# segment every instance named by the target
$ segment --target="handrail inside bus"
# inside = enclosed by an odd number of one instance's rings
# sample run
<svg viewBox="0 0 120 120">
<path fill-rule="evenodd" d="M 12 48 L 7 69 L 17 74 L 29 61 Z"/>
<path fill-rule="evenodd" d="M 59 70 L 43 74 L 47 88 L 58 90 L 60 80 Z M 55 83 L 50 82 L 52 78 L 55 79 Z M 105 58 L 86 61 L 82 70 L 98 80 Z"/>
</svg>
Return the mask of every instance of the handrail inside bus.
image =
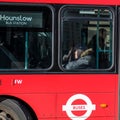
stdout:
<svg viewBox="0 0 120 120">
<path fill-rule="evenodd" d="M 23 67 L 18 61 L 12 53 L 6 48 L 2 45 L 1 47 L 0 45 L 1 52 L 2 50 L 4 54 L 15 64 L 17 68 L 23 68 Z M 17 61 L 17 62 L 16 63 L 16 61 Z"/>
</svg>

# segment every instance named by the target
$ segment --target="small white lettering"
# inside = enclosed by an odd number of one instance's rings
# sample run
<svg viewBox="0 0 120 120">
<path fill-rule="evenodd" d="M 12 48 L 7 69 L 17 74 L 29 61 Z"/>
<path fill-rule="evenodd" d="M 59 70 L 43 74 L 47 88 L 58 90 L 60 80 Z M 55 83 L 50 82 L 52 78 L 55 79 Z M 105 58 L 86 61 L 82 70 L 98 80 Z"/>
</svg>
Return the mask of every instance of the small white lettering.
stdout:
<svg viewBox="0 0 120 120">
<path fill-rule="evenodd" d="M 8 21 L 12 21 L 23 22 L 21 21 L 26 22 L 31 22 L 32 21 L 32 17 L 22 16 L 23 15 L 16 16 L 12 16 L 0 15 L 0 20 Z"/>
<path fill-rule="evenodd" d="M 13 24 L 18 25 L 27 25 L 27 23 L 25 22 L 13 22 Z"/>
<path fill-rule="evenodd" d="M 14 85 L 17 84 L 22 84 L 23 82 L 23 80 L 16 79 L 13 81 Z"/>
<path fill-rule="evenodd" d="M 6 21 L 6 23 L 7 25 L 11 25 L 13 23 L 11 22 Z"/>
<path fill-rule="evenodd" d="M 73 105 L 73 110 L 85 110 L 85 105 Z"/>
</svg>

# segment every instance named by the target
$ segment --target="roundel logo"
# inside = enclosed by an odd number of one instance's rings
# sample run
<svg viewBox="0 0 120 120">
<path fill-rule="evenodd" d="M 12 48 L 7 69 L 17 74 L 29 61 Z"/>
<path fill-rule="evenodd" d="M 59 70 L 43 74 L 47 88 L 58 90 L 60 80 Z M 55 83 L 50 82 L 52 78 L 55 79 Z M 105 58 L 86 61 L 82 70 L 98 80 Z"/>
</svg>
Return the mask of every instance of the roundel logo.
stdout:
<svg viewBox="0 0 120 120">
<path fill-rule="evenodd" d="M 94 104 L 92 104 L 91 100 L 85 95 L 81 94 L 78 94 L 71 96 L 68 100 L 65 106 L 64 104 L 62 107 L 62 111 L 65 111 L 70 119 L 73 120 L 86 120 L 91 114 L 93 110 L 96 110 L 96 105 Z M 76 105 L 77 104 L 73 105 L 72 103 L 75 103 L 73 102 L 77 100 L 81 100 L 84 101 L 85 104 L 81 104 L 83 103 Z M 84 114 L 80 115 L 82 114 L 78 115 L 75 115 L 75 110 L 76 112 L 80 111 L 78 112 L 83 112 L 84 110 Z"/>
</svg>

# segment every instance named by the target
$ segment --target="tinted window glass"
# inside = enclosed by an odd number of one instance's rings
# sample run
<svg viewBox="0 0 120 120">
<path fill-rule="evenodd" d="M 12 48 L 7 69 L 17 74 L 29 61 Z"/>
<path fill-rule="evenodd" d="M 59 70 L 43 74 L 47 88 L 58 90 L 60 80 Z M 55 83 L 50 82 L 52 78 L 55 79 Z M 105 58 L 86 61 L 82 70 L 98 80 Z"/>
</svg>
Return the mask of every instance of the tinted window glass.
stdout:
<svg viewBox="0 0 120 120">
<path fill-rule="evenodd" d="M 61 45 L 60 49 L 61 53 L 60 59 L 61 57 L 61 62 L 63 69 L 69 70 L 84 69 L 107 69 L 111 67 L 112 63 L 112 45 L 113 39 L 112 41 L 113 26 L 112 13 L 109 9 L 99 8 L 68 8 L 70 7 L 63 9 L 61 12 Z"/>
<path fill-rule="evenodd" d="M 43 7 L 39 6 L 39 8 L 34 8 L 26 7 L 25 10 L 20 7 L 16 8 L 14 11 L 9 8 L 10 10 L 9 11 L 5 10 L 4 11 L 0 11 L 0 69 L 46 69 L 50 67 L 51 66 L 52 58 L 52 11 L 47 7 Z"/>
</svg>

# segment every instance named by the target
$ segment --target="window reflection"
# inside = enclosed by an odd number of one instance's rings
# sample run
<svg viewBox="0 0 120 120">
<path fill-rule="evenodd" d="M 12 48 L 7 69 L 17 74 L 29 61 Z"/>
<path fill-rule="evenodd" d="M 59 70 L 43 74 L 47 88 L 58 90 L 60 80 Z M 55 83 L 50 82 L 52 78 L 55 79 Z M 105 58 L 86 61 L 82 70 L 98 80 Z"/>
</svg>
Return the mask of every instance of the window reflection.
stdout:
<svg viewBox="0 0 120 120">
<path fill-rule="evenodd" d="M 83 69 L 108 69 L 112 64 L 112 23 L 112 14 L 109 10 L 103 9 L 81 9 L 77 8 L 75 9 L 69 8 L 62 10 L 62 13 L 64 13 L 61 19 L 62 19 L 63 23 L 61 24 L 63 29 L 61 29 L 62 33 L 61 42 L 61 60 L 62 66 L 63 68 L 68 70 Z"/>
<path fill-rule="evenodd" d="M 31 12 L 24 11 L 23 13 L 20 8 L 19 6 L 20 11 L 18 10 L 20 12 L 6 11 L 7 12 L 0 11 L 1 15 L 3 16 L 7 16 L 8 20 L 9 18 L 9 23 L 7 19 L 2 19 L 1 20 L 3 24 L 0 24 L 0 69 L 47 69 L 51 66 L 52 62 L 52 14 L 51 10 L 47 7 L 39 7 L 39 12 L 37 8 L 36 9 L 35 7 L 35 11 Z M 26 10 L 28 9 L 30 10 L 29 6 Z M 24 22 L 26 24 L 23 24 L 23 20 Z"/>
</svg>

